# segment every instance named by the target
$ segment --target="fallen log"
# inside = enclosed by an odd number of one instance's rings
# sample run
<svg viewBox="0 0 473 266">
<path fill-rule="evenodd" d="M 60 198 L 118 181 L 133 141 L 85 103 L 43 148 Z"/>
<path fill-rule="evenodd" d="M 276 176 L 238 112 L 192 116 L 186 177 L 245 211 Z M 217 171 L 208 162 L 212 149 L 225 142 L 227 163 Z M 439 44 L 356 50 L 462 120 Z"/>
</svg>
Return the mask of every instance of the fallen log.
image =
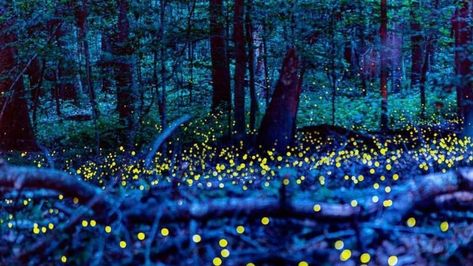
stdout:
<svg viewBox="0 0 473 266">
<path fill-rule="evenodd" d="M 260 217 L 264 216 L 277 217 L 302 218 L 311 219 L 337 221 L 350 221 L 362 213 L 360 207 L 353 207 L 347 204 L 327 203 L 318 203 L 308 200 L 299 200 L 286 203 L 286 206 L 281 206 L 279 198 L 230 198 L 228 199 L 217 199 L 209 201 L 206 203 L 195 203 L 178 205 L 172 204 L 165 206 L 153 204 L 148 204 L 141 207 L 134 205 L 124 212 L 124 216 L 130 221 L 135 222 L 152 223 L 156 215 L 160 209 L 164 209 L 159 221 L 166 222 L 176 222 L 192 220 L 203 220 L 242 217 Z"/>
<path fill-rule="evenodd" d="M 64 172 L 55 170 L 45 169 L 30 167 L 18 167 L 10 166 L 3 162 L 0 166 L 0 187 L 7 187 L 15 190 L 28 189 L 46 189 L 55 191 L 62 194 L 65 198 L 77 198 L 82 205 L 84 205 L 94 199 L 95 203 L 90 207 L 97 213 L 107 213 L 111 208 L 113 201 L 99 188 L 89 184 L 76 177 L 70 175 Z"/>
</svg>

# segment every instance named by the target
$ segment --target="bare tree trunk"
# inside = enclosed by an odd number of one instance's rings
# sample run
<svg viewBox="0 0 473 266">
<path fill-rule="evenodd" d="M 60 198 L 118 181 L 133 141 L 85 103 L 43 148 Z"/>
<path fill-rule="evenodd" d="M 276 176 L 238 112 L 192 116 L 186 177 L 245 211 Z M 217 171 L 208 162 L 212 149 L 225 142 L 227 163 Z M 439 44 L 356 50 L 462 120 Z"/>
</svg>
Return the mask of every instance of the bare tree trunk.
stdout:
<svg viewBox="0 0 473 266">
<path fill-rule="evenodd" d="M 12 76 L 17 71 L 13 71 L 17 64 L 17 50 L 13 44 L 17 39 L 14 33 L 7 30 L 14 22 L 10 19 L 5 21 L 0 21 L 0 56 L 1 60 L 0 69 L 0 102 L 0 150 L 4 151 L 13 150 L 38 150 L 38 148 L 31 125 L 28 113 L 27 103 L 25 99 L 23 81 L 21 76 L 16 78 Z M 0 18 L 7 12 L 5 5 L 0 5 Z"/>
<path fill-rule="evenodd" d="M 297 57 L 295 49 L 291 48 L 287 53 L 284 59 L 279 80 L 278 81 L 275 90 L 260 127 L 258 138 L 258 143 L 262 148 L 269 149 L 274 147 L 281 152 L 285 150 L 293 141 L 295 133 L 295 128 L 296 118 L 302 82 L 299 76 L 299 61 Z"/>
<path fill-rule="evenodd" d="M 244 87 L 245 83 L 246 61 L 245 41 L 244 24 L 244 18 L 245 0 L 236 0 L 234 6 L 234 32 L 233 36 L 235 47 L 235 59 L 234 90 L 234 109 L 235 129 L 236 133 L 239 138 L 245 135 L 245 92 Z"/>
<path fill-rule="evenodd" d="M 132 144 L 136 127 L 135 111 L 136 97 L 137 96 L 133 84 L 133 62 L 132 58 L 133 48 L 129 40 L 128 0 L 118 0 L 118 9 L 119 13 L 118 18 L 117 32 L 112 39 L 112 49 L 114 56 L 115 76 L 117 91 L 117 108 L 119 115 L 119 120 L 123 129 L 120 140 L 128 145 Z"/>
<path fill-rule="evenodd" d="M 387 99 L 388 95 L 387 90 L 388 68 L 387 60 L 386 56 L 387 38 L 387 26 L 388 22 L 387 11 L 387 0 L 381 0 L 381 24 L 379 33 L 381 38 L 381 60 L 380 83 L 380 90 L 382 99 L 381 106 L 381 116 L 380 127 L 382 131 L 386 131 L 388 128 Z"/>
<path fill-rule="evenodd" d="M 89 100 L 92 110 L 92 115 L 95 131 L 96 146 L 97 154 L 99 154 L 100 144 L 100 139 L 98 125 L 99 111 L 98 106 L 96 100 L 96 95 L 92 80 L 92 69 L 90 59 L 90 53 L 89 44 L 87 38 L 88 26 L 87 21 L 89 9 L 89 5 L 88 0 L 82 0 L 80 4 L 75 8 L 76 21 L 79 31 L 78 39 L 82 44 L 82 51 L 85 57 L 86 75 L 87 93 L 88 91 Z"/>
<path fill-rule="evenodd" d="M 411 38 L 411 52 L 412 56 L 411 63 L 412 63 L 411 68 L 411 89 L 412 89 L 419 84 L 420 77 L 422 68 L 422 63 L 423 59 L 422 54 L 422 45 L 424 38 L 422 34 L 422 28 L 421 24 L 420 19 L 417 13 L 419 12 L 420 8 L 419 0 L 413 0 L 410 11 L 410 25 L 412 33 Z"/>
<path fill-rule="evenodd" d="M 248 0 L 247 4 L 246 21 L 246 39 L 248 46 L 248 62 L 249 78 L 250 100 L 250 130 L 254 130 L 255 128 L 257 112 L 258 112 L 258 103 L 256 91 L 255 70 L 255 54 L 253 33 L 254 34 L 252 18 L 252 9 L 253 5 L 252 0 Z"/>
<path fill-rule="evenodd" d="M 464 121 L 464 135 L 473 137 L 473 99 L 472 62 L 468 50 L 472 43 L 473 33 L 473 29 L 471 25 L 471 20 L 473 17 L 473 0 L 463 0 L 461 3 L 461 7 L 457 8 L 452 22 L 455 35 L 455 68 L 457 76 L 459 80 L 457 87 L 458 111 L 459 115 Z"/>
<path fill-rule="evenodd" d="M 230 74 L 229 64 L 227 56 L 225 37 L 225 32 L 223 12 L 223 0 L 210 0 L 209 8 L 210 16 L 210 41 L 211 49 L 212 71 L 212 84 L 213 88 L 212 107 L 212 111 L 217 111 L 217 109 L 223 107 L 229 116 L 231 112 L 231 97 Z"/>
</svg>

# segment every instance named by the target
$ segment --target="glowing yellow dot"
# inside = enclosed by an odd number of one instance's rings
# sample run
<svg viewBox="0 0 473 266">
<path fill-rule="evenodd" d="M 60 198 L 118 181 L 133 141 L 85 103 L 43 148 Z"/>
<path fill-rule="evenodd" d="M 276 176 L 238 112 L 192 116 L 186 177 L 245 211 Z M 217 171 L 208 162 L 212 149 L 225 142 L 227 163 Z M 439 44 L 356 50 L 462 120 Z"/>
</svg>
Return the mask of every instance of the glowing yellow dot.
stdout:
<svg viewBox="0 0 473 266">
<path fill-rule="evenodd" d="M 414 227 L 416 224 L 416 219 L 413 217 L 411 217 L 407 219 L 406 223 L 408 227 Z"/>
<path fill-rule="evenodd" d="M 127 244 L 125 241 L 120 241 L 120 243 L 119 244 L 122 249 L 126 248 Z"/>
<path fill-rule="evenodd" d="M 398 174 L 394 174 L 392 178 L 393 178 L 394 182 L 395 181 L 399 179 L 399 175 Z"/>
<path fill-rule="evenodd" d="M 246 266 L 255 266 L 255 264 L 250 262 L 251 263 L 247 263 Z"/>
<path fill-rule="evenodd" d="M 340 260 L 343 261 L 348 261 L 346 260 L 350 259 L 351 255 L 351 251 L 348 249 L 346 249 L 342 251 L 340 255 Z"/>
<path fill-rule="evenodd" d="M 221 252 L 221 256 L 225 258 L 226 258 L 230 255 L 230 251 L 227 249 L 223 249 Z"/>
<path fill-rule="evenodd" d="M 162 228 L 161 231 L 161 235 L 166 237 L 167 236 L 169 235 L 169 229 L 167 228 Z"/>
<path fill-rule="evenodd" d="M 313 208 L 314 212 L 318 212 L 322 209 L 321 208 L 320 204 L 315 204 Z"/>
<path fill-rule="evenodd" d="M 225 239 L 220 239 L 219 242 L 219 246 L 223 248 L 227 246 L 228 244 L 227 240 Z"/>
<path fill-rule="evenodd" d="M 105 229 L 104 229 L 106 233 L 110 233 L 112 230 L 113 229 L 109 226 L 105 226 Z"/>
<path fill-rule="evenodd" d="M 367 253 L 363 253 L 360 257 L 360 262 L 365 264 L 369 262 L 371 258 L 369 254 Z"/>
<path fill-rule="evenodd" d="M 443 233 L 444 232 L 448 231 L 449 227 L 449 225 L 447 221 L 445 221 L 441 223 L 440 225 L 440 229 Z"/>
<path fill-rule="evenodd" d="M 95 227 L 96 225 L 96 221 L 94 220 L 90 220 L 90 225 L 91 227 Z"/>
<path fill-rule="evenodd" d="M 60 260 L 61 260 L 62 263 L 66 263 L 67 261 L 67 257 L 65 256 L 61 256 Z"/>
<path fill-rule="evenodd" d="M 212 263 L 216 266 L 220 266 L 222 264 L 222 260 L 218 257 L 215 257 L 212 262 L 214 262 Z"/>
<path fill-rule="evenodd" d="M 87 220 L 83 220 L 82 222 L 82 226 L 85 227 L 89 226 L 88 225 L 88 221 Z"/>
<path fill-rule="evenodd" d="M 398 263 L 398 259 L 397 256 L 391 256 L 388 258 L 388 262 L 389 266 L 393 266 L 397 264 Z"/>
<path fill-rule="evenodd" d="M 139 232 L 137 235 L 138 240 L 142 241 L 143 240 L 144 240 L 146 236 L 143 232 Z"/>
<path fill-rule="evenodd" d="M 240 225 L 241 226 L 237 226 L 236 229 L 237 233 L 242 234 L 246 231 L 245 230 L 244 226 Z"/>
<path fill-rule="evenodd" d="M 370 171 L 370 174 L 374 174 L 375 173 L 375 169 L 370 169 L 369 173 Z"/>
<path fill-rule="evenodd" d="M 388 171 L 392 169 L 392 166 L 389 164 L 386 165 L 386 170 L 388 170 Z"/>
<path fill-rule="evenodd" d="M 58 200 L 63 200 L 63 198 L 64 198 L 62 194 L 59 194 L 58 198 L 60 199 Z"/>
<path fill-rule="evenodd" d="M 351 204 L 352 207 L 356 207 L 358 204 L 359 203 L 355 200 L 352 200 L 350 204 Z"/>
<path fill-rule="evenodd" d="M 337 240 L 334 245 L 334 246 L 337 250 L 341 250 L 344 246 L 344 242 L 341 240 Z"/>
<path fill-rule="evenodd" d="M 393 203 L 392 200 L 387 200 L 383 201 L 383 206 L 387 208 L 387 207 L 391 207 Z"/>
<path fill-rule="evenodd" d="M 290 183 L 289 179 L 285 178 L 283 181 L 284 186 L 285 185 L 288 185 Z"/>
<path fill-rule="evenodd" d="M 40 229 L 38 227 L 34 227 L 33 229 L 33 233 L 35 234 L 39 234 L 40 233 Z"/>
<path fill-rule="evenodd" d="M 298 266 L 309 266 L 308 262 L 304 261 L 300 261 L 298 264 Z"/>
<path fill-rule="evenodd" d="M 192 238 L 193 242 L 198 243 L 201 241 L 201 236 L 197 234 L 194 234 Z"/>
<path fill-rule="evenodd" d="M 270 221 L 268 217 L 264 217 L 261 219 L 261 223 L 264 225 L 270 224 L 269 223 Z"/>
<path fill-rule="evenodd" d="M 50 223 L 49 222 L 48 227 L 51 231 L 52 230 L 54 229 L 54 224 Z"/>
</svg>

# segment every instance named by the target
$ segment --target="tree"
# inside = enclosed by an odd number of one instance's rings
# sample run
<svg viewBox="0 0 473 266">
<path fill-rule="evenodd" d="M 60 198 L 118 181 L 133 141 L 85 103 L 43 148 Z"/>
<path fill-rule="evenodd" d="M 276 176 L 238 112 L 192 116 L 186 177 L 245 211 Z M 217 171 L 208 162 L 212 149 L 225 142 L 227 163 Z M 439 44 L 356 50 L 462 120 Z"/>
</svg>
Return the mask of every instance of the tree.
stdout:
<svg viewBox="0 0 473 266">
<path fill-rule="evenodd" d="M 75 7 L 75 17 L 77 26 L 79 30 L 78 39 L 82 49 L 81 49 L 84 55 L 85 60 L 86 74 L 86 82 L 87 90 L 92 111 L 92 115 L 94 123 L 95 131 L 95 136 L 97 144 L 97 150 L 100 146 L 100 141 L 98 129 L 98 123 L 99 111 L 98 106 L 96 100 L 96 94 L 95 89 L 93 85 L 92 78 L 92 71 L 90 55 L 89 43 L 87 39 L 88 27 L 88 22 L 87 22 L 89 10 L 89 4 L 88 0 L 82 0 Z"/>
<path fill-rule="evenodd" d="M 235 63 L 234 86 L 234 108 L 235 130 L 237 135 L 241 136 L 245 134 L 245 93 L 244 88 L 245 82 L 246 62 L 245 40 L 244 23 L 244 18 L 245 0 L 236 0 L 234 6 L 234 32 L 233 36 L 235 47 Z"/>
<path fill-rule="evenodd" d="M 254 38 L 253 36 L 254 34 L 252 16 L 253 0 L 247 0 L 247 9 L 245 21 L 246 25 L 246 39 L 248 47 L 248 63 L 249 79 L 250 101 L 250 119 L 249 126 L 251 130 L 255 129 L 256 120 L 256 116 L 258 111 L 258 103 L 256 91 L 255 68 L 255 57 Z"/>
<path fill-rule="evenodd" d="M 210 41 L 211 51 L 212 73 L 212 84 L 213 88 L 212 105 L 212 110 L 215 111 L 219 108 L 225 108 L 230 114 L 231 106 L 231 97 L 230 74 L 225 38 L 225 32 L 223 12 L 223 0 L 210 0 L 209 4 L 210 24 Z"/>
<path fill-rule="evenodd" d="M 457 96 L 459 115 L 464 121 L 464 134 L 468 136 L 473 136 L 473 76 L 471 56 L 471 52 L 469 52 L 473 44 L 472 40 L 473 36 L 472 20 L 473 14 L 473 0 L 462 0 L 460 6 L 456 9 L 453 20 L 453 26 L 455 41 L 455 70 L 458 78 L 457 87 Z"/>
<path fill-rule="evenodd" d="M 118 0 L 118 19 L 116 32 L 112 37 L 112 51 L 114 58 L 115 78 L 117 90 L 117 108 L 119 115 L 119 120 L 120 124 L 124 129 L 121 139 L 129 144 L 133 141 L 133 135 L 136 128 L 135 110 L 136 98 L 135 88 L 133 82 L 133 63 L 132 59 L 133 55 L 133 47 L 130 41 L 129 32 L 130 34 L 130 28 L 128 16 L 128 0 Z"/>
<path fill-rule="evenodd" d="M 411 44 L 411 89 L 412 89 L 419 84 L 422 68 L 423 61 L 422 52 L 422 46 L 424 38 L 422 32 L 421 20 L 418 13 L 420 12 L 420 4 L 418 0 L 414 0 L 411 4 L 410 11 Z"/>
<path fill-rule="evenodd" d="M 387 89 L 388 71 L 388 59 L 386 55 L 387 53 L 386 49 L 387 47 L 387 26 L 388 22 L 387 11 L 387 0 L 381 0 L 381 23 L 379 33 L 381 41 L 381 60 L 380 83 L 380 90 L 382 99 L 381 106 L 381 120 L 380 127 L 383 132 L 388 129 L 387 99 L 388 95 Z"/>
<path fill-rule="evenodd" d="M 282 152 L 293 142 L 296 129 L 296 116 L 300 98 L 303 75 L 299 71 L 299 61 L 297 57 L 295 48 L 292 48 L 288 50 L 284 59 L 279 79 L 276 85 L 275 90 L 268 108 L 265 114 L 260 127 L 258 137 L 258 144 L 264 148 L 269 149 L 274 146 L 276 150 Z"/>
<path fill-rule="evenodd" d="M 10 18 L 4 20 L 3 16 L 6 16 L 7 8 L 5 4 L 0 4 L 0 17 L 2 17 L 0 21 L 0 59 L 1 57 L 0 67 L 0 150 L 38 150 L 29 117 L 27 103 L 25 97 L 22 73 L 15 71 L 18 64 L 17 48 L 13 45 L 17 39 L 16 35 L 11 27 L 14 23 L 14 20 Z"/>
</svg>

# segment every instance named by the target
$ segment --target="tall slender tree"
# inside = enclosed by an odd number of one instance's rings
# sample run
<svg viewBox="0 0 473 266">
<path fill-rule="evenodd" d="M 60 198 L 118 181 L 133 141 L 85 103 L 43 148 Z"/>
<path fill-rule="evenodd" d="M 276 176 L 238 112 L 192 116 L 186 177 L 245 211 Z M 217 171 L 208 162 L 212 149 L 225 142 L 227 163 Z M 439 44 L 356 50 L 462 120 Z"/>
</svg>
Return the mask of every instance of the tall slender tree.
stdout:
<svg viewBox="0 0 473 266">
<path fill-rule="evenodd" d="M 244 135 L 245 131 L 245 92 L 244 88 L 245 84 L 246 60 L 245 41 L 244 22 L 245 0 L 236 0 L 234 6 L 234 32 L 233 36 L 235 47 L 235 63 L 234 86 L 234 108 L 235 130 L 238 136 Z"/>
<path fill-rule="evenodd" d="M 388 98 L 387 82 L 388 78 L 388 61 L 386 47 L 387 49 L 387 38 L 388 34 L 387 29 L 388 19 L 387 12 L 388 8 L 387 4 L 387 0 L 381 0 L 381 15 L 380 13 L 381 23 L 379 33 L 381 41 L 381 60 L 380 83 L 380 91 L 382 99 L 381 104 L 381 115 L 380 128 L 384 131 L 388 129 Z"/>
<path fill-rule="evenodd" d="M 132 58 L 133 54 L 133 48 L 130 41 L 130 25 L 128 17 L 128 13 L 129 5 L 128 0 L 118 0 L 118 20 L 115 34 L 112 37 L 112 51 L 114 59 L 114 64 L 115 78 L 117 90 L 117 108 L 119 115 L 119 120 L 121 125 L 124 129 L 120 140 L 130 145 L 133 140 L 133 135 L 136 128 L 135 110 L 136 98 L 137 97 L 133 83 L 133 62 Z"/>
<path fill-rule="evenodd" d="M 253 38 L 254 33 L 252 16 L 253 4 L 253 0 L 247 0 L 247 9 L 245 21 L 246 25 L 246 39 L 248 47 L 248 64 L 249 80 L 250 102 L 250 118 L 249 125 L 251 130 L 255 130 L 256 118 L 258 110 L 258 103 L 256 90 L 255 69 L 255 59 L 254 36 Z"/>
<path fill-rule="evenodd" d="M 458 78 L 457 87 L 458 112 L 460 117 L 462 117 L 464 121 L 464 134 L 473 137 L 473 76 L 471 55 L 471 51 L 473 43 L 473 0 L 462 0 L 459 7 L 456 9 L 453 20 L 453 25 L 455 41 L 455 70 Z"/>
<path fill-rule="evenodd" d="M 230 73 L 225 36 L 225 29 L 223 11 L 223 0 L 210 0 L 209 3 L 210 25 L 210 40 L 211 50 L 212 72 L 212 84 L 213 88 L 212 105 L 212 110 L 215 111 L 219 108 L 224 107 L 230 115 L 231 105 L 231 96 Z"/>
<path fill-rule="evenodd" d="M 420 5 L 419 0 L 412 0 L 410 8 L 410 13 L 411 47 L 411 74 L 410 78 L 411 84 L 411 90 L 419 84 L 423 61 L 422 52 L 422 48 L 424 37 L 422 31 L 422 27 L 420 18 L 419 14 L 420 12 Z"/>
</svg>

